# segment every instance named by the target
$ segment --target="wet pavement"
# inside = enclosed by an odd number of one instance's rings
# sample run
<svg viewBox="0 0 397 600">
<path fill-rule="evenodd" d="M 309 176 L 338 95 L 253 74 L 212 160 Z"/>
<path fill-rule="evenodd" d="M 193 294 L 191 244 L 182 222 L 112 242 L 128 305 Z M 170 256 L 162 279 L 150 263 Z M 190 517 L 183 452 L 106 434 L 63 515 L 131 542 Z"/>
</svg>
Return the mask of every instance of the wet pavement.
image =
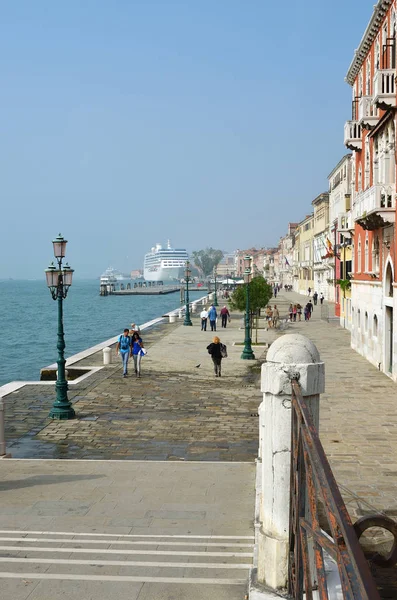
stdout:
<svg viewBox="0 0 397 600">
<path fill-rule="evenodd" d="M 115 363 L 102 368 L 76 385 L 70 385 L 69 398 L 73 403 L 78 418 L 70 421 L 50 421 L 48 414 L 54 400 L 54 385 L 27 385 L 6 397 L 6 427 L 7 449 L 15 458 L 63 458 L 88 459 L 253 461 L 257 455 L 258 437 L 257 411 L 261 398 L 258 384 L 260 369 L 257 363 L 240 360 L 241 346 L 232 346 L 233 341 L 241 341 L 244 333 L 240 328 L 241 318 L 235 318 L 227 329 L 217 333 L 228 346 L 228 358 L 224 360 L 223 376 L 215 379 L 206 346 L 213 340 L 211 332 L 201 332 L 197 316 L 192 328 L 166 323 L 145 333 L 144 341 L 149 353 L 142 361 L 142 378 L 137 380 L 134 376 L 123 379 L 120 360 L 113 356 Z M 102 351 L 75 363 L 75 367 L 102 366 Z"/>
</svg>

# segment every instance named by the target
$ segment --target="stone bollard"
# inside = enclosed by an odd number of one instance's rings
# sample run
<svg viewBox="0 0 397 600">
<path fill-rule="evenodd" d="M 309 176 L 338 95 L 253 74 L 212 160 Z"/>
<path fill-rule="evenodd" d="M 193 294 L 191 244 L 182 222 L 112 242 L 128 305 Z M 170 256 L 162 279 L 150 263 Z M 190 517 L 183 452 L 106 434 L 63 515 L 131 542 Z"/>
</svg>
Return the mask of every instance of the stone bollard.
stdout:
<svg viewBox="0 0 397 600">
<path fill-rule="evenodd" d="M 0 457 L 6 455 L 6 451 L 5 430 L 5 408 L 4 401 L 2 397 L 0 397 Z"/>
<path fill-rule="evenodd" d="M 107 347 L 103 348 L 103 363 L 104 365 L 108 365 L 111 364 L 112 360 L 112 352 L 111 348 Z"/>
<path fill-rule="evenodd" d="M 303 397 L 312 415 L 315 426 L 318 428 L 319 418 L 319 396 L 324 390 L 324 364 L 321 360 L 316 346 L 307 338 L 298 334 L 280 336 L 270 347 L 267 356 L 267 361 L 262 367 L 261 391 L 263 392 L 263 401 L 259 407 L 260 423 L 260 445 L 258 467 L 261 471 L 261 488 L 259 496 L 259 517 L 260 521 L 257 525 L 257 555 L 258 581 L 275 590 L 286 588 L 288 580 L 290 483 L 291 437 L 291 379 L 298 377 Z"/>
<path fill-rule="evenodd" d="M 175 323 L 177 319 L 177 318 L 176 314 L 170 314 L 169 317 L 169 323 Z"/>
<path fill-rule="evenodd" d="M 180 320 L 183 316 L 183 311 L 181 310 L 180 309 L 178 313 L 178 317 Z"/>
<path fill-rule="evenodd" d="M 192 303 L 191 311 L 193 314 L 197 312 L 197 305 L 196 303 Z"/>
</svg>

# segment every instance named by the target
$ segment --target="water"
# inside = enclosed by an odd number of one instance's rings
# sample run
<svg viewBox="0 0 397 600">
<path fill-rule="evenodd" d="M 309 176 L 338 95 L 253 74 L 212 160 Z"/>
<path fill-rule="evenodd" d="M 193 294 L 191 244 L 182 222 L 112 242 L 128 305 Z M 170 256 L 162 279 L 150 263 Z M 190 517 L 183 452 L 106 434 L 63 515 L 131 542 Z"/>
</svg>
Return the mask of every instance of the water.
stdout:
<svg viewBox="0 0 397 600">
<path fill-rule="evenodd" d="M 38 380 L 40 369 L 55 362 L 57 358 L 57 302 L 53 301 L 44 281 L 0 281 L 0 385 L 16 380 Z M 64 323 L 66 347 L 65 353 L 66 357 L 70 356 L 116 335 L 133 322 L 140 324 L 160 316 L 180 306 L 180 298 L 179 293 L 155 296 L 113 296 L 103 297 L 99 296 L 99 280 L 75 280 L 64 303 Z M 206 292 L 192 292 L 191 300 L 202 297 Z"/>
</svg>

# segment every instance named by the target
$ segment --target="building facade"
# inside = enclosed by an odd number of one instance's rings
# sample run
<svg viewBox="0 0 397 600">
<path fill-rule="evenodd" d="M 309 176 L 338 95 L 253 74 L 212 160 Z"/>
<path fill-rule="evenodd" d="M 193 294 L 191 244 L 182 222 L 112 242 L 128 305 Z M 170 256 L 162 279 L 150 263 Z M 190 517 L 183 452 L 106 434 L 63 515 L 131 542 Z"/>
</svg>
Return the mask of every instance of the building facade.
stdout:
<svg viewBox="0 0 397 600">
<path fill-rule="evenodd" d="M 330 293 L 330 289 L 333 289 L 334 279 L 334 263 L 335 259 L 334 255 L 333 246 L 329 238 L 329 193 L 322 193 L 312 201 L 313 211 L 313 283 L 314 289 L 319 295 L 321 292 L 326 300 L 333 300 L 333 292 Z"/>
<path fill-rule="evenodd" d="M 309 287 L 312 291 L 314 287 L 313 272 L 313 235 L 314 219 L 313 214 L 306 216 L 304 220 L 300 222 L 297 228 L 299 240 L 299 250 L 297 258 L 298 262 L 298 275 L 297 292 L 303 294 L 307 294 Z"/>
<path fill-rule="evenodd" d="M 396 149 L 395 142 L 397 97 L 396 92 L 396 53 L 397 13 L 396 0 L 379 0 L 374 8 L 374 12 L 350 66 L 346 79 L 352 88 L 352 119 L 345 123 L 345 145 L 353 151 L 352 164 L 352 220 L 354 224 L 353 243 L 351 296 L 352 312 L 352 347 L 364 356 L 381 370 L 397 381 L 397 291 L 395 267 L 396 229 Z"/>
</svg>

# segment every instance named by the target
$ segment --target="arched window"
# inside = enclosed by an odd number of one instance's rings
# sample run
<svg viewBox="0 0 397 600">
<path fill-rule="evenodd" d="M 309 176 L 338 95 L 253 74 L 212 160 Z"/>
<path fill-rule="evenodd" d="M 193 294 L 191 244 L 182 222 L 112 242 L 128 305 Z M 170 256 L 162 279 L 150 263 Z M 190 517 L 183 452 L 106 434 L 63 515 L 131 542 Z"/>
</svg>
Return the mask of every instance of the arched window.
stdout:
<svg viewBox="0 0 397 600">
<path fill-rule="evenodd" d="M 379 238 L 377 235 L 374 242 L 373 241 L 372 252 L 372 270 L 373 272 L 378 274 L 380 270 L 380 256 L 379 258 L 380 252 Z"/>
<path fill-rule="evenodd" d="M 393 291 L 394 293 L 393 286 L 393 275 L 392 268 L 390 262 L 387 265 L 385 281 L 385 296 L 388 297 L 393 297 Z"/>
<path fill-rule="evenodd" d="M 364 181 L 364 189 L 366 189 L 369 187 L 370 179 L 370 154 L 369 141 L 369 137 L 367 136 L 365 140 L 365 160 Z"/>
<path fill-rule="evenodd" d="M 364 329 L 367 334 L 368 330 L 368 314 L 369 313 L 365 312 L 365 318 L 364 325 L 365 329 Z"/>
<path fill-rule="evenodd" d="M 378 336 L 378 320 L 377 315 L 374 315 L 373 322 L 373 336 L 376 337 Z"/>
<path fill-rule="evenodd" d="M 357 326 L 359 330 L 361 327 L 361 312 L 359 308 L 357 311 Z"/>
<path fill-rule="evenodd" d="M 362 168 L 361 163 L 360 163 L 358 171 L 358 192 L 361 192 L 363 188 L 362 187 Z"/>
<path fill-rule="evenodd" d="M 365 93 L 368 97 L 370 95 L 371 83 L 371 62 L 369 57 L 366 64 L 366 88 Z"/>
<path fill-rule="evenodd" d="M 366 232 L 365 247 L 365 254 L 364 261 L 365 259 L 364 268 L 364 272 L 366 272 L 366 274 L 369 270 L 369 246 L 368 231 Z"/>
<path fill-rule="evenodd" d="M 361 261 L 362 257 L 361 246 L 361 238 L 359 238 L 357 246 L 357 273 L 361 273 Z"/>
<path fill-rule="evenodd" d="M 376 71 L 380 69 L 380 48 L 379 35 L 378 38 L 376 42 L 375 51 L 375 69 Z"/>
</svg>

